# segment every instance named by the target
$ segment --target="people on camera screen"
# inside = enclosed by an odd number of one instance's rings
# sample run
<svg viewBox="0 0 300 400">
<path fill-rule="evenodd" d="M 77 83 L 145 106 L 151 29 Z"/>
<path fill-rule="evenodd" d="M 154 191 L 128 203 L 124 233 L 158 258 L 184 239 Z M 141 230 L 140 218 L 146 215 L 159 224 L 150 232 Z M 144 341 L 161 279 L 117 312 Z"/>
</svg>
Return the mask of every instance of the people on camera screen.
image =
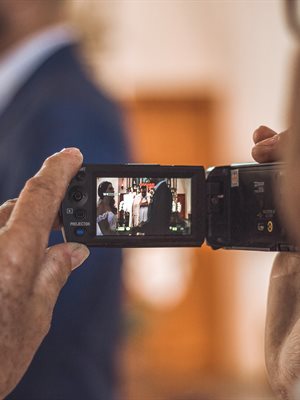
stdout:
<svg viewBox="0 0 300 400">
<path fill-rule="evenodd" d="M 191 230 L 191 194 L 190 179 L 168 178 L 97 178 L 97 208 L 96 231 L 96 236 L 109 235 L 149 235 L 190 234 Z M 114 188 L 118 189 L 117 193 Z"/>
</svg>

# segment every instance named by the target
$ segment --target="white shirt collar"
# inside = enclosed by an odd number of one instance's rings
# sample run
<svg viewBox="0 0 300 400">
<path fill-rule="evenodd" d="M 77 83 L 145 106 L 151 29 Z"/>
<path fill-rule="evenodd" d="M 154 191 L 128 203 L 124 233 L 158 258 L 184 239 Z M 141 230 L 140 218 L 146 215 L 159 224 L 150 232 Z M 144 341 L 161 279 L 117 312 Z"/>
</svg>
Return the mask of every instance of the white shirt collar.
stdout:
<svg viewBox="0 0 300 400">
<path fill-rule="evenodd" d="M 0 115 L 17 92 L 26 81 L 43 62 L 60 48 L 76 41 L 77 35 L 73 29 L 65 25 L 57 25 L 39 32 L 22 41 L 0 58 Z"/>
</svg>

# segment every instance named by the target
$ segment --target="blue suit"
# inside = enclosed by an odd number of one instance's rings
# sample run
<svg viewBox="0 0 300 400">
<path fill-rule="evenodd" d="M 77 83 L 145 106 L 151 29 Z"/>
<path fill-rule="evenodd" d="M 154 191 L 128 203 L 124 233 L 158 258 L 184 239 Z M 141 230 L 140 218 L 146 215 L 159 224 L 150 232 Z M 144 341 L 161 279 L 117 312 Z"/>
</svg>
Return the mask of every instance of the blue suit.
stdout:
<svg viewBox="0 0 300 400">
<path fill-rule="evenodd" d="M 102 93 L 89 81 L 78 60 L 75 46 L 64 46 L 45 61 L 23 86 L 0 117 L 0 203 L 9 198 L 17 197 L 26 180 L 38 170 L 46 157 L 66 147 L 75 146 L 81 148 L 86 163 L 120 163 L 127 162 L 127 149 L 119 112 L 115 104 Z M 40 347 L 29 369 L 20 383 L 6 399 L 31 400 L 109 400 L 114 398 L 115 381 L 114 354 L 120 327 L 120 276 L 121 254 L 120 250 L 102 249 L 93 249 L 90 257 L 83 267 L 76 270 L 72 275 L 62 291 L 55 309 L 51 330 Z M 58 241 L 58 233 L 53 240 Z"/>
</svg>

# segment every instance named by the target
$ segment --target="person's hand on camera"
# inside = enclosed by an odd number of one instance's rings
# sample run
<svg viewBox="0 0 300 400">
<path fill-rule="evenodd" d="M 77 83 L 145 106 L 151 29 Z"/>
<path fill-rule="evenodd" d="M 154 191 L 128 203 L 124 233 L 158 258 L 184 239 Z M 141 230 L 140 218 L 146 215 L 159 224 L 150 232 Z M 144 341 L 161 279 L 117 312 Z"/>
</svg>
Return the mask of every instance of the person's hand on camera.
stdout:
<svg viewBox="0 0 300 400">
<path fill-rule="evenodd" d="M 0 366 L 0 398 L 6 396 L 16 385 L 26 370 L 41 342 L 49 330 L 53 309 L 60 291 L 71 271 L 80 265 L 88 257 L 89 252 L 86 246 L 76 243 L 66 243 L 47 248 L 49 235 L 58 213 L 59 207 L 71 178 L 75 175 L 82 163 L 82 154 L 76 149 L 66 149 L 47 159 L 38 173 L 27 182 L 18 199 L 7 202 L 0 207 L 0 344 L 1 361 Z"/>
<path fill-rule="evenodd" d="M 253 132 L 253 140 L 255 144 L 252 150 L 252 156 L 256 162 L 262 163 L 280 161 L 283 159 L 285 150 L 287 146 L 288 140 L 288 131 L 277 133 L 271 129 L 265 126 L 261 126 Z"/>
<path fill-rule="evenodd" d="M 293 393 L 294 386 L 300 378 L 300 257 L 299 253 L 279 253 L 276 257 L 274 261 L 270 278 L 270 282 L 268 298 L 265 339 L 265 349 L 266 365 L 271 386 L 280 399 L 293 399 Z M 265 162 L 282 161 L 285 155 L 289 133 L 287 131 L 278 134 L 269 128 L 261 126 L 254 132 L 253 137 L 255 145 L 252 151 L 253 158 L 259 162 Z"/>
</svg>

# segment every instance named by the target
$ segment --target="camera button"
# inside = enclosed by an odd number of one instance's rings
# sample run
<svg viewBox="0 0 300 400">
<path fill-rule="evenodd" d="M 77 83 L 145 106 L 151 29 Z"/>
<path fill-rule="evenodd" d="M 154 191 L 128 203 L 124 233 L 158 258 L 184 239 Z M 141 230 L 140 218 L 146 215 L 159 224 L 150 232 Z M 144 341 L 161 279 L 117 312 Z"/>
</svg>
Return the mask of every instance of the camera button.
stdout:
<svg viewBox="0 0 300 400">
<path fill-rule="evenodd" d="M 75 209 L 74 216 L 77 220 L 81 220 L 85 219 L 86 215 L 86 211 L 83 209 L 77 209 L 76 211 Z"/>
<path fill-rule="evenodd" d="M 86 231 L 87 230 L 83 227 L 79 227 L 75 228 L 75 235 L 81 237 L 85 235 Z"/>
<path fill-rule="evenodd" d="M 257 229 L 259 232 L 263 232 L 265 229 L 265 224 L 263 222 L 259 222 L 257 225 Z"/>
<path fill-rule="evenodd" d="M 81 199 L 82 201 L 83 196 L 82 192 L 78 190 L 76 190 L 72 195 L 73 200 L 76 200 L 74 201 L 79 202 Z"/>
<path fill-rule="evenodd" d="M 79 181 L 83 181 L 85 179 L 86 175 L 85 171 L 79 171 L 76 176 L 76 180 Z"/>
<path fill-rule="evenodd" d="M 77 205 L 77 207 L 82 207 L 86 202 L 88 198 L 88 195 L 86 191 L 86 188 L 81 186 L 75 186 L 69 189 L 69 198 L 72 204 L 76 203 Z"/>
</svg>

